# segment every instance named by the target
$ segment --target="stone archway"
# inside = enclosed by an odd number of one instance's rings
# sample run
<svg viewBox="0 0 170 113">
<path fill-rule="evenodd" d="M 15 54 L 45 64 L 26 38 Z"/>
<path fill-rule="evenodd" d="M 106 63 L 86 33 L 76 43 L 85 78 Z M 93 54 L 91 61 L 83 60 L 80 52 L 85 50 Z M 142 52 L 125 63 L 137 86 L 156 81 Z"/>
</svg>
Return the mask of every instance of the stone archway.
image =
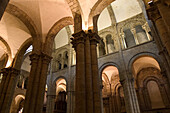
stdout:
<svg viewBox="0 0 170 113">
<path fill-rule="evenodd" d="M 170 92 L 167 81 L 167 78 L 161 74 L 161 69 L 158 63 L 153 57 L 147 56 L 139 56 L 139 57 L 135 59 L 132 65 L 132 72 L 134 79 L 134 84 L 137 94 L 141 111 L 143 113 L 150 111 L 155 112 L 166 112 L 170 111 L 170 109 L 167 107 L 164 106 L 169 106 L 170 101 L 169 100 L 169 94 Z M 153 94 L 156 93 L 155 95 Z M 165 93 L 166 92 L 168 93 Z"/>
</svg>

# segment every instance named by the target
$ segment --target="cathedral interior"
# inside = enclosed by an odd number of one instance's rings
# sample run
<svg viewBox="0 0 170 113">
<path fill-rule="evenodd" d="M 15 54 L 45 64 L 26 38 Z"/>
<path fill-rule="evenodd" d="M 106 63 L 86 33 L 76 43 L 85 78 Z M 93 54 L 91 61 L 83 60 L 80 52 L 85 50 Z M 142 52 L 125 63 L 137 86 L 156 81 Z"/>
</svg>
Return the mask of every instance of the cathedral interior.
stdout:
<svg viewBox="0 0 170 113">
<path fill-rule="evenodd" d="M 170 0 L 9 0 L 0 0 L 0 113 L 170 113 Z"/>
</svg>

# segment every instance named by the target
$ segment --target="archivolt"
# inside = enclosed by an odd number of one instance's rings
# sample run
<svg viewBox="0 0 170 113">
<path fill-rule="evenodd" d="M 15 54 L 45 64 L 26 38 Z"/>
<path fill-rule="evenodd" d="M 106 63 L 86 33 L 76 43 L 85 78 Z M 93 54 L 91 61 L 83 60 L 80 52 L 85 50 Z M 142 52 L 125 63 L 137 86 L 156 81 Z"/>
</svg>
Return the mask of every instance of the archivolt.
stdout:
<svg viewBox="0 0 170 113">
<path fill-rule="evenodd" d="M 106 7 L 114 1 L 116 0 L 98 0 L 91 10 L 90 15 L 89 13 L 88 25 L 92 25 L 93 23 L 93 17 L 100 14 Z"/>
<path fill-rule="evenodd" d="M 15 56 L 13 63 L 14 61 L 13 66 L 14 67 L 17 69 L 20 69 L 21 67 L 24 56 L 24 54 L 25 52 L 32 43 L 32 38 L 27 39 L 24 43 L 23 43 Z"/>
<path fill-rule="evenodd" d="M 12 56 L 10 47 L 6 41 L 0 36 L 0 41 L 5 45 L 0 45 L 2 46 L 4 46 L 2 47 L 6 50 L 8 57 L 9 55 L 9 59 L 12 59 Z"/>
<path fill-rule="evenodd" d="M 29 30 L 33 38 L 38 37 L 38 33 L 39 34 L 37 29 L 32 19 L 24 12 L 20 9 L 14 5 L 12 4 L 8 4 L 8 5 L 5 11 L 10 14 L 20 19 L 26 26 Z"/>
<path fill-rule="evenodd" d="M 66 26 L 71 25 L 73 25 L 73 21 L 72 17 L 65 17 L 61 19 L 55 23 L 49 31 L 47 35 L 44 48 L 44 52 L 48 55 L 51 56 L 52 52 L 53 45 L 54 39 L 57 34 L 60 30 Z"/>
</svg>

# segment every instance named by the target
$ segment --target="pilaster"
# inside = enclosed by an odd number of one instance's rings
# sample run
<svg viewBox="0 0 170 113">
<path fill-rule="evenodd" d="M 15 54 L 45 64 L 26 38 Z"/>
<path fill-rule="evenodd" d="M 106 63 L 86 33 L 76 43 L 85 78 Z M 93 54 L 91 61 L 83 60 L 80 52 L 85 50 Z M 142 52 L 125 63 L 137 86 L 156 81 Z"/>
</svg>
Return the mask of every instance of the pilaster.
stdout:
<svg viewBox="0 0 170 113">
<path fill-rule="evenodd" d="M 126 78 L 122 80 L 120 80 L 120 82 L 123 87 L 125 99 L 125 104 L 127 113 L 140 113 L 140 111 L 137 98 L 134 86 L 133 85 L 133 79 L 130 79 Z"/>
</svg>

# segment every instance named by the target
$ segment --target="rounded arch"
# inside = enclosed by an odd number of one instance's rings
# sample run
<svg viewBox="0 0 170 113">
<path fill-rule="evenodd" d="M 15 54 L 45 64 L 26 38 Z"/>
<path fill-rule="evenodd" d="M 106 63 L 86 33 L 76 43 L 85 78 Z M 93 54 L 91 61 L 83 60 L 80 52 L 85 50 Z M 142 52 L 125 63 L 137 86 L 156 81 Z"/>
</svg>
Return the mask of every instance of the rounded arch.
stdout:
<svg viewBox="0 0 170 113">
<path fill-rule="evenodd" d="M 27 39 L 24 43 L 23 43 L 15 56 L 15 58 L 13 60 L 12 66 L 17 69 L 20 69 L 22 64 L 22 61 L 24 60 L 22 60 L 24 56 L 25 51 L 30 47 L 30 44 L 31 46 L 33 42 L 32 38 Z"/>
<path fill-rule="evenodd" d="M 135 28 L 135 26 L 139 25 L 143 26 L 142 25 L 146 24 L 146 20 L 145 19 L 142 15 L 138 15 L 137 17 L 129 19 L 124 22 L 123 22 L 120 24 L 118 24 L 118 33 L 123 33 L 123 30 L 126 29 L 130 29 Z"/>
<path fill-rule="evenodd" d="M 19 94 L 15 96 L 15 102 L 17 106 L 21 100 L 26 98 L 25 97 L 25 96 L 21 94 Z"/>
<path fill-rule="evenodd" d="M 138 58 L 146 56 L 151 57 L 157 61 L 161 70 L 164 70 L 163 66 L 164 67 L 162 62 L 160 58 L 159 59 L 158 55 L 155 54 L 150 52 L 141 52 L 143 53 L 139 53 L 135 55 L 129 60 L 128 65 L 127 64 L 128 71 L 130 74 L 130 76 L 133 72 L 132 71 L 133 69 L 132 68 L 133 64 Z M 131 75 L 131 77 L 132 77 L 132 76 Z"/>
<path fill-rule="evenodd" d="M 52 84 L 52 85 L 56 87 L 56 82 L 61 79 L 64 79 L 66 82 L 66 92 L 68 89 L 68 81 L 66 77 L 62 76 L 57 76 L 59 77 L 55 78 Z"/>
<path fill-rule="evenodd" d="M 90 13 L 89 16 L 88 21 L 88 25 L 93 26 L 91 25 L 96 26 L 94 25 L 93 24 L 93 17 L 98 16 L 96 15 L 100 15 L 101 12 L 110 4 L 114 1 L 116 0 L 107 0 L 107 2 L 104 0 L 98 0 L 92 8 Z"/>
<path fill-rule="evenodd" d="M 105 81 L 106 83 L 110 83 L 108 76 L 104 73 L 102 76 L 102 77 Z M 103 81 L 103 80 L 102 79 L 102 81 Z"/>
<path fill-rule="evenodd" d="M 7 42 L 0 36 L 0 41 L 2 42 L 1 46 L 4 46 L 3 48 L 5 49 L 7 53 L 6 53 L 8 56 L 8 60 L 11 60 L 12 62 L 12 56 L 11 49 Z M 5 45 L 3 45 L 3 44 L 4 44 Z"/>
<path fill-rule="evenodd" d="M 26 26 L 29 30 L 33 38 L 35 38 L 39 36 L 39 34 L 35 24 L 34 25 L 34 21 L 23 11 L 14 5 L 12 4 L 8 4 L 8 5 L 5 11 L 10 14 L 20 19 Z"/>
<path fill-rule="evenodd" d="M 54 39 L 57 34 L 60 30 L 66 26 L 71 25 L 73 25 L 74 21 L 73 23 L 73 18 L 71 17 L 65 17 L 61 19 L 54 24 L 49 31 L 46 37 L 44 49 L 45 53 L 49 55 L 50 57 L 52 53 Z"/>
<path fill-rule="evenodd" d="M 108 66 L 113 66 L 117 68 L 119 72 L 120 75 L 120 69 L 119 65 L 115 64 L 117 63 L 112 62 L 108 62 L 104 64 L 99 68 L 99 75 L 101 79 L 102 75 L 102 71 Z"/>
<path fill-rule="evenodd" d="M 147 86 L 147 83 L 150 81 L 155 81 L 160 87 L 162 83 L 162 81 L 160 81 L 157 77 L 153 76 L 148 76 L 150 77 L 145 78 L 143 82 L 143 86 Z"/>
<path fill-rule="evenodd" d="M 122 87 L 121 83 L 117 83 L 115 86 L 114 93 L 115 95 L 119 94 L 117 93 L 119 88 Z"/>
<path fill-rule="evenodd" d="M 145 82 L 143 81 L 148 80 L 160 80 L 156 82 L 160 82 L 157 84 L 163 84 L 164 83 L 162 77 L 161 73 L 159 72 L 161 71 L 153 67 L 151 67 L 149 68 L 144 68 L 140 70 L 137 74 L 136 81 L 135 80 L 135 85 L 138 87 L 140 87 L 144 86 Z M 149 69 L 149 72 L 147 72 L 148 70 Z M 142 74 L 143 73 L 145 74 Z"/>
<path fill-rule="evenodd" d="M 14 98 L 15 102 L 15 105 L 13 106 L 16 110 L 15 112 L 18 112 L 19 109 L 22 109 L 20 108 L 22 103 L 22 108 L 23 106 L 25 98 L 25 96 L 23 95 L 18 95 Z M 17 108 L 18 109 L 16 109 L 16 108 Z"/>
<path fill-rule="evenodd" d="M 63 89 L 66 93 L 68 90 L 68 84 L 67 80 L 64 76 L 60 76 L 58 77 L 54 80 L 53 85 L 54 88 L 53 89 L 54 91 L 52 92 L 55 92 L 56 96 L 60 91 L 59 89 L 57 93 L 57 85 L 56 87 L 57 83 L 60 87 L 61 85 L 66 87 L 67 88 Z M 58 84 L 57 81 L 60 82 L 60 80 L 64 80 L 66 83 L 65 84 L 63 83 Z"/>
</svg>

